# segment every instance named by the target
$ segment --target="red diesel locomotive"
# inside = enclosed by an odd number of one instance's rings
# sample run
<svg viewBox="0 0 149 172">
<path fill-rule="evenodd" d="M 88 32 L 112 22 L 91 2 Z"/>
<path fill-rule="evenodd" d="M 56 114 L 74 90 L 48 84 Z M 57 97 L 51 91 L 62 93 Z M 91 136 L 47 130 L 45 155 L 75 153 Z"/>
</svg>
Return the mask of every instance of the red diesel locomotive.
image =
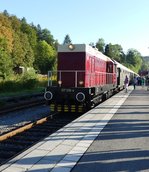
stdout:
<svg viewBox="0 0 149 172">
<path fill-rule="evenodd" d="M 117 63 L 94 48 L 88 45 L 84 44 L 71 44 L 67 45 L 58 45 L 58 54 L 57 59 L 58 63 L 57 67 L 57 71 L 48 71 L 48 86 L 46 89 L 44 96 L 50 106 L 51 111 L 60 112 L 84 112 L 92 108 L 97 104 L 103 100 L 109 97 L 116 91 L 121 88 L 118 84 L 118 77 L 120 80 L 120 74 L 117 69 Z"/>
</svg>

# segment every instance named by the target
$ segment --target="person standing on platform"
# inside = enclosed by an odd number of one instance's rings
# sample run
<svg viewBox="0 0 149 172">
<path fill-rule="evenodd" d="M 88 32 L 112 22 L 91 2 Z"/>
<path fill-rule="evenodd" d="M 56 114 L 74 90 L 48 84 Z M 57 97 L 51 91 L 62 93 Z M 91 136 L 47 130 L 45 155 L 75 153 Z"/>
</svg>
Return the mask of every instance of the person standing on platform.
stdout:
<svg viewBox="0 0 149 172">
<path fill-rule="evenodd" d="M 142 89 L 145 85 L 145 78 L 143 77 L 142 76 L 141 81 Z"/>
<path fill-rule="evenodd" d="M 134 76 L 133 83 L 134 89 L 136 89 L 137 82 L 137 78 L 135 77 Z"/>
<path fill-rule="evenodd" d="M 127 74 L 124 81 L 125 87 L 125 91 L 127 94 L 128 89 L 129 81 Z"/>
</svg>

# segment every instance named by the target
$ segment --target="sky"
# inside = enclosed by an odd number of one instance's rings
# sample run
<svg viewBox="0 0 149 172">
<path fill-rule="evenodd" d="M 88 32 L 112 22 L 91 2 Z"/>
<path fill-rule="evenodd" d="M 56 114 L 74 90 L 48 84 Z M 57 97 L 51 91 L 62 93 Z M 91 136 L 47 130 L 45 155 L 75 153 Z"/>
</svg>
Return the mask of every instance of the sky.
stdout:
<svg viewBox="0 0 149 172">
<path fill-rule="evenodd" d="M 106 44 L 117 44 L 121 45 L 125 53 L 131 48 L 138 50 L 142 56 L 149 56 L 149 0 L 0 0 L 0 12 L 3 12 L 5 9 L 11 15 L 15 15 L 21 19 L 25 17 L 28 24 L 32 23 L 37 26 L 39 24 L 42 29 L 46 28 L 50 31 L 54 38 L 58 40 L 59 43 L 63 43 L 65 37 L 68 33 L 74 44 L 78 43 L 82 44 L 83 43 L 88 44 L 92 42 L 96 43 L 98 39 L 103 38 Z"/>
</svg>

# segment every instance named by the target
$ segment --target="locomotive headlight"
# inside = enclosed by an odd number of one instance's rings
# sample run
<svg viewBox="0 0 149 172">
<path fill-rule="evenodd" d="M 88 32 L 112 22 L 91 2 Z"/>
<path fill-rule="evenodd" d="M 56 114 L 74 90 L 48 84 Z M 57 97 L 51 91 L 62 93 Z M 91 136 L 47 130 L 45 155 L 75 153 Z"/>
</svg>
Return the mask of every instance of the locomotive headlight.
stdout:
<svg viewBox="0 0 149 172">
<path fill-rule="evenodd" d="M 49 91 L 47 91 L 46 93 L 45 91 L 44 98 L 47 100 L 51 100 L 53 98 L 53 94 Z"/>
<path fill-rule="evenodd" d="M 72 44 L 69 44 L 68 47 L 70 50 L 74 50 L 75 48 L 76 47 Z"/>
<path fill-rule="evenodd" d="M 85 94 L 81 92 L 80 92 L 76 94 L 76 100 L 79 102 L 83 102 L 85 99 Z"/>
<path fill-rule="evenodd" d="M 83 85 L 83 81 L 79 81 L 79 85 Z"/>
<path fill-rule="evenodd" d="M 60 81 L 59 79 L 58 84 L 61 85 L 62 83 L 61 79 Z"/>
</svg>

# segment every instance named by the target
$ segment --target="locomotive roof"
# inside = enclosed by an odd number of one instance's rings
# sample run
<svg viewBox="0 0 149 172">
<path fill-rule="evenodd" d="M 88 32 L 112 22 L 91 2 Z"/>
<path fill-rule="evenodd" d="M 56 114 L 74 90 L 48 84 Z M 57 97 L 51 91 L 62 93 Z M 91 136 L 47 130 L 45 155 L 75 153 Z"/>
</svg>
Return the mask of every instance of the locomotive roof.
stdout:
<svg viewBox="0 0 149 172">
<path fill-rule="evenodd" d="M 101 59 L 105 61 L 109 61 L 113 62 L 110 58 L 98 51 L 97 49 L 90 46 L 86 44 L 66 44 L 62 45 L 58 45 L 58 52 L 85 52 L 91 55 Z"/>
<path fill-rule="evenodd" d="M 127 71 L 132 71 L 130 69 L 116 61 L 117 60 L 113 60 L 116 64 L 118 68 L 119 68 L 123 69 Z"/>
<path fill-rule="evenodd" d="M 139 75 L 133 71 L 125 66 L 121 64 L 115 60 L 113 60 L 116 64 L 118 68 L 120 68 L 124 70 L 135 74 L 135 75 Z"/>
</svg>

